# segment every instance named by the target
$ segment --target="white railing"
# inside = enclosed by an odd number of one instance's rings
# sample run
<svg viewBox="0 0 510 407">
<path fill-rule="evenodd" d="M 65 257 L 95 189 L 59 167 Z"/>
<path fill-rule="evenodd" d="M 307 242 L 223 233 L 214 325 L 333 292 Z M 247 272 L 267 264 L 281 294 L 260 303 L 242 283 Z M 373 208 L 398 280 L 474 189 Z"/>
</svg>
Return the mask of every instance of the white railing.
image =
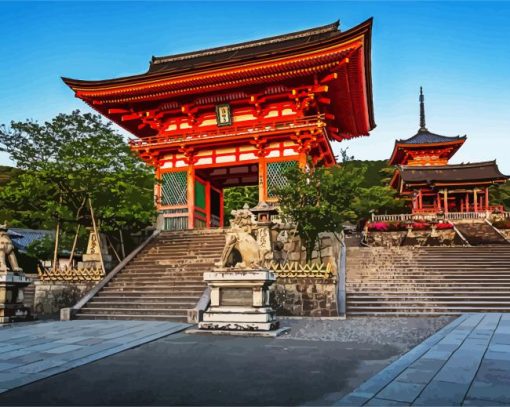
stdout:
<svg viewBox="0 0 510 407">
<path fill-rule="evenodd" d="M 435 213 L 425 213 L 403 214 L 392 214 L 376 215 L 372 215 L 372 221 L 401 221 L 424 220 L 435 220 L 440 217 L 446 219 L 451 220 L 474 219 L 487 219 L 492 215 L 492 211 L 481 211 L 479 212 L 450 212 L 443 214 L 439 215 Z M 510 219 L 510 212 L 502 212 L 501 215 L 505 218 Z"/>
<path fill-rule="evenodd" d="M 375 215 L 373 213 L 372 217 L 372 221 L 406 221 L 414 219 L 412 214 L 395 214 Z"/>
<path fill-rule="evenodd" d="M 471 219 L 487 219 L 491 214 L 491 212 L 485 211 L 483 212 L 450 212 L 446 214 L 445 213 L 445 218 L 452 220 Z"/>
</svg>

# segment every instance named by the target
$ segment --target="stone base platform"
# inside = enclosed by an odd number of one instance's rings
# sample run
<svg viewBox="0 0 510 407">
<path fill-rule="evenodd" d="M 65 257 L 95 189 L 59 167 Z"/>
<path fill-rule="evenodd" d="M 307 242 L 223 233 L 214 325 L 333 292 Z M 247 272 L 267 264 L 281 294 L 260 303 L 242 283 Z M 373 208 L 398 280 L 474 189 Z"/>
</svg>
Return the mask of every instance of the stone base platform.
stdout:
<svg viewBox="0 0 510 407">
<path fill-rule="evenodd" d="M 235 336 L 258 337 L 265 337 L 274 338 L 290 332 L 290 327 L 283 327 L 270 331 L 261 331 L 239 330 L 232 330 L 210 329 L 201 329 L 191 328 L 186 330 L 185 333 L 190 334 L 205 334 L 222 335 Z"/>
</svg>

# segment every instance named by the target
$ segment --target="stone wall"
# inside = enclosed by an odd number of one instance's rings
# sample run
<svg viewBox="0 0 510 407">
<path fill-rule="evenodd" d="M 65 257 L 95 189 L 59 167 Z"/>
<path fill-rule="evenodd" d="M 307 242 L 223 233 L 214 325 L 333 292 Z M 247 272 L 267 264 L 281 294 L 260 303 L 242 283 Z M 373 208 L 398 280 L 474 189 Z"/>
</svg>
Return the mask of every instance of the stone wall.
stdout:
<svg viewBox="0 0 510 407">
<path fill-rule="evenodd" d="M 273 242 L 280 242 L 284 244 L 280 254 L 276 249 L 273 253 L 273 259 L 278 259 L 280 256 L 284 262 L 306 264 L 306 252 L 302 240 L 293 229 L 280 224 L 275 226 L 272 231 L 273 235 L 272 238 Z M 312 254 L 312 263 L 332 264 L 336 273 L 336 265 L 341 247 L 339 238 L 333 233 L 321 233 L 315 249 Z"/>
<path fill-rule="evenodd" d="M 330 279 L 306 278 L 278 278 L 271 288 L 270 297 L 272 308 L 276 310 L 278 316 L 286 316 L 333 317 L 338 316 L 337 301 L 337 289 L 336 280 Z"/>
<path fill-rule="evenodd" d="M 34 305 L 33 309 L 35 315 L 39 317 L 44 316 L 48 316 L 54 314 L 59 313 L 61 308 L 70 307 L 77 303 L 79 299 L 92 289 L 97 282 L 82 282 L 78 283 L 68 282 L 56 282 L 36 281 L 35 286 Z"/>
</svg>

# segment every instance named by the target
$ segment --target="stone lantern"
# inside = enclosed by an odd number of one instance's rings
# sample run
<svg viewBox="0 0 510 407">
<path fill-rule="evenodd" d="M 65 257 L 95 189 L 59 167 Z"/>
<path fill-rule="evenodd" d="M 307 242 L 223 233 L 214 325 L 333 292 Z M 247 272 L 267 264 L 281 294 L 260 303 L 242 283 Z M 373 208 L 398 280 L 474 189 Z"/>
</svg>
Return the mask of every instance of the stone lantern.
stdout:
<svg viewBox="0 0 510 407">
<path fill-rule="evenodd" d="M 272 217 L 278 214 L 276 207 L 263 201 L 258 203 L 256 207 L 249 209 L 255 216 L 258 224 L 268 224 L 272 222 Z"/>
</svg>

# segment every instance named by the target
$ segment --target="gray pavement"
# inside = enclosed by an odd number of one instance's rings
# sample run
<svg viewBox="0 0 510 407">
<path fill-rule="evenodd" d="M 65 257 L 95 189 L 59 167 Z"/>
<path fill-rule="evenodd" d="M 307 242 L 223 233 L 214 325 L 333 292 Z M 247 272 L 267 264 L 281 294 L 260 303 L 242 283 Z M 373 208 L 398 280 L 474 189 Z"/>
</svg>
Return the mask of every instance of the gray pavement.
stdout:
<svg viewBox="0 0 510 407">
<path fill-rule="evenodd" d="M 190 325 L 187 324 L 164 322 L 118 321 L 58 321 L 7 326 L 0 328 L 0 393 L 74 368 L 112 355 L 125 350 L 182 330 Z"/>
<path fill-rule="evenodd" d="M 449 322 L 451 318 L 437 317 L 433 318 L 356 318 L 345 320 L 319 320 L 315 319 L 283 320 L 283 325 L 291 327 L 291 333 L 275 339 L 270 338 L 192 335 L 183 332 L 174 334 L 112 356 L 4 393 L 0 395 L 0 405 L 330 405 Z"/>
<path fill-rule="evenodd" d="M 370 405 L 473 405 L 487 406 L 510 404 L 510 314 L 489 313 L 485 314 L 467 314 L 458 318 L 364 383 L 353 392 L 340 400 L 336 405 L 347 405 L 351 406 Z"/>
</svg>

